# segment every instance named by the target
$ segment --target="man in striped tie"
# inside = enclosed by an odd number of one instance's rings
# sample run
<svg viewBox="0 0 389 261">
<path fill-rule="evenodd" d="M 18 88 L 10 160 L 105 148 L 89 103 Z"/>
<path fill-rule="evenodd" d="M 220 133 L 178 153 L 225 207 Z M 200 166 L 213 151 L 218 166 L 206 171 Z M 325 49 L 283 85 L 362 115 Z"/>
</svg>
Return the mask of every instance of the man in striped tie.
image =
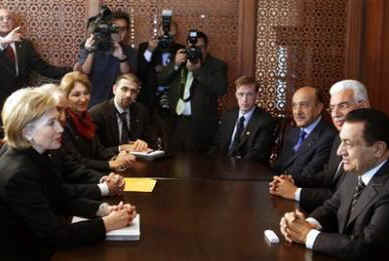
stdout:
<svg viewBox="0 0 389 261">
<path fill-rule="evenodd" d="M 309 249 L 342 259 L 359 260 L 376 260 L 386 254 L 389 231 L 389 140 L 389 118 L 385 113 L 372 109 L 359 109 L 349 113 L 339 135 L 341 142 L 336 153 L 342 157 L 343 168 L 346 173 L 344 180 L 334 195 L 306 218 L 304 214 L 298 210 L 284 214 L 280 224 L 282 233 L 287 241 L 303 244 Z"/>
</svg>

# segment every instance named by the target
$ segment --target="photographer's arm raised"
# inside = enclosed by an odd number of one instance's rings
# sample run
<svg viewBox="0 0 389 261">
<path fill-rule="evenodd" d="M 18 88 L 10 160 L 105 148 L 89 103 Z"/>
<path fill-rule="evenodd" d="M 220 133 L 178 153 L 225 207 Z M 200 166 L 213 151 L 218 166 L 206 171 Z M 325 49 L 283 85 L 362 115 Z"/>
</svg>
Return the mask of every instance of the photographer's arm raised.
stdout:
<svg viewBox="0 0 389 261">
<path fill-rule="evenodd" d="M 128 62 L 128 58 L 123 52 L 123 50 L 121 46 L 118 42 L 114 42 L 114 50 L 112 54 L 112 56 L 113 56 L 119 60 L 120 64 L 120 72 L 123 73 L 129 73 L 131 70 L 131 68 Z"/>
<path fill-rule="evenodd" d="M 83 73 L 88 74 L 91 72 L 94 59 L 94 52 L 92 52 L 93 46 L 95 43 L 94 37 L 93 34 L 86 40 L 84 47 L 84 50 L 80 50 L 83 51 L 88 52 L 88 54 L 85 60 L 81 65 L 81 69 Z"/>
</svg>

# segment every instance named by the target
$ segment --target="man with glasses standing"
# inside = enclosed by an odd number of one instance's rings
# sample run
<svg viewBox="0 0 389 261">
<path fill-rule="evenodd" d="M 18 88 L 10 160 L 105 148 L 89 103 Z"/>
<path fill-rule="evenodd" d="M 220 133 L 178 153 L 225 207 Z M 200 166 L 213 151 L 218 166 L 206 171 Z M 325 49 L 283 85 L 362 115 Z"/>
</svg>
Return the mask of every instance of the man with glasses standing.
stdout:
<svg viewBox="0 0 389 261">
<path fill-rule="evenodd" d="M 113 34 L 114 48 L 111 53 L 99 50 L 95 50 L 95 39 L 93 34 L 88 38 L 82 46 L 79 52 L 79 57 L 76 68 L 89 75 L 93 88 L 91 94 L 90 106 L 100 103 L 109 99 L 112 97 L 112 87 L 120 74 L 128 73 L 130 72 L 135 73 L 137 66 L 137 54 L 136 50 L 127 44 L 130 21 L 128 14 L 119 11 L 113 13 L 112 23 L 116 25 L 119 30 L 118 34 Z"/>
</svg>

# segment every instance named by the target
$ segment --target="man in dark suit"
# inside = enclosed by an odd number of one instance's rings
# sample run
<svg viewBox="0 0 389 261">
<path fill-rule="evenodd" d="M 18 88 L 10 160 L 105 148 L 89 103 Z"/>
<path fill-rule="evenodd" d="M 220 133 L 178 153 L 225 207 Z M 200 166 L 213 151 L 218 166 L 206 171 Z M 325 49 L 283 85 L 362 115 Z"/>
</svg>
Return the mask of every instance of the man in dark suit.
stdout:
<svg viewBox="0 0 389 261">
<path fill-rule="evenodd" d="M 330 125 L 322 119 L 321 114 L 323 107 L 322 99 L 318 89 L 310 87 L 304 87 L 297 90 L 294 94 L 292 100 L 292 108 L 294 121 L 297 127 L 291 127 L 286 131 L 284 143 L 281 149 L 280 155 L 273 167 L 276 172 L 284 174 L 291 175 L 296 182 L 303 180 L 309 179 L 319 171 L 322 170 L 323 166 L 328 160 L 332 143 L 336 133 Z"/>
<path fill-rule="evenodd" d="M 263 163 L 268 164 L 272 145 L 275 122 L 271 115 L 255 104 L 258 93 L 258 87 L 252 77 L 242 76 L 235 81 L 236 90 L 235 95 L 239 107 L 225 113 L 222 118 L 215 140 L 216 150 L 220 153 L 234 157 L 251 160 L 261 161 Z"/>
<path fill-rule="evenodd" d="M 304 210 L 309 212 L 321 205 L 325 200 L 329 199 L 343 180 L 344 176 L 343 170 L 341 166 L 341 157 L 337 155 L 337 150 L 341 139 L 337 136 L 333 141 L 329 160 L 323 170 L 315 175 L 313 175 L 308 179 L 301 181 L 297 184 L 290 176 L 275 176 L 273 182 L 270 183 L 270 193 L 279 196 L 289 199 L 293 199 L 299 201 L 300 205 Z M 334 84 L 330 89 L 330 108 L 332 120 L 337 130 L 340 131 L 346 116 L 349 112 L 361 108 L 366 108 L 370 107 L 367 92 L 365 87 L 361 82 L 353 80 L 343 80 Z"/>
<path fill-rule="evenodd" d="M 140 43 L 138 50 L 138 74 L 139 78 L 142 83 L 142 87 L 138 96 L 137 100 L 148 108 L 151 114 L 152 124 L 155 131 L 155 135 L 161 137 L 162 142 L 164 143 L 159 145 L 165 147 L 169 144 L 169 134 L 171 133 L 172 117 L 169 110 L 168 91 L 168 87 L 160 84 L 157 79 L 157 74 L 162 71 L 163 68 L 170 64 L 178 50 L 186 47 L 175 42 L 175 38 L 177 31 L 177 25 L 173 20 L 170 24 L 170 29 L 168 33 L 172 40 L 169 44 L 161 44 L 157 37 L 146 42 Z M 161 25 L 160 30 L 160 35 L 164 34 Z"/>
<path fill-rule="evenodd" d="M 202 32 L 197 32 L 192 34 L 191 38 L 195 44 L 190 44 L 188 37 L 187 45 L 196 49 L 196 56 L 202 56 L 197 59 L 189 59 L 189 56 L 184 49 L 179 49 L 176 54 L 173 62 L 163 69 L 161 73 L 158 75 L 160 84 L 168 86 L 169 104 L 171 112 L 175 119 L 172 143 L 172 150 L 179 151 L 208 151 L 213 141 L 217 126 L 217 99 L 226 93 L 227 87 L 227 67 L 225 63 L 207 53 L 208 43 L 208 37 Z"/>
<path fill-rule="evenodd" d="M 132 150 L 141 151 L 147 149 L 151 134 L 149 113 L 145 106 L 136 102 L 136 98 L 140 90 L 140 82 L 134 74 L 124 74 L 119 76 L 113 87 L 114 98 L 108 101 L 103 102 L 94 106 L 90 109 L 90 113 L 93 120 L 96 125 L 96 133 L 102 144 L 106 147 L 110 147 L 119 146 L 119 151 L 125 151 Z M 132 140 L 131 144 L 128 143 Z"/>
<path fill-rule="evenodd" d="M 177 24 L 173 20 L 170 24 L 170 29 L 168 33 L 172 40 L 172 42 L 167 46 L 160 44 L 158 38 L 155 38 L 143 43 L 139 44 L 138 53 L 138 74 L 139 78 L 142 83 L 142 87 L 137 99 L 137 101 L 143 104 L 151 110 L 157 109 L 159 111 L 168 110 L 167 86 L 158 86 L 157 75 L 162 69 L 170 63 L 179 49 L 185 48 L 184 46 L 175 42 L 175 38 L 177 31 Z M 162 25 L 160 31 L 160 35 L 162 35 Z"/>
<path fill-rule="evenodd" d="M 346 117 L 346 121 L 342 127 L 340 134 L 341 143 L 337 152 L 342 158 L 344 171 L 347 173 L 343 182 L 333 196 L 317 209 L 306 220 L 303 213 L 298 211 L 286 213 L 281 220 L 281 231 L 287 241 L 305 244 L 307 248 L 329 255 L 344 259 L 359 260 L 377 260 L 386 254 L 389 230 L 389 165 L 387 161 L 389 157 L 389 117 L 382 112 L 371 109 L 359 109 L 349 113 Z"/>
<path fill-rule="evenodd" d="M 0 109 L 1 109 L 6 98 L 13 92 L 21 87 L 26 86 L 31 72 L 36 71 L 45 76 L 58 79 L 63 76 L 66 72 L 70 71 L 70 68 L 62 68 L 49 65 L 39 57 L 30 41 L 24 38 L 20 32 L 20 26 L 16 27 L 14 15 L 9 11 L 5 9 L 0 9 L 0 77 L 2 86 L 0 89 Z"/>
</svg>

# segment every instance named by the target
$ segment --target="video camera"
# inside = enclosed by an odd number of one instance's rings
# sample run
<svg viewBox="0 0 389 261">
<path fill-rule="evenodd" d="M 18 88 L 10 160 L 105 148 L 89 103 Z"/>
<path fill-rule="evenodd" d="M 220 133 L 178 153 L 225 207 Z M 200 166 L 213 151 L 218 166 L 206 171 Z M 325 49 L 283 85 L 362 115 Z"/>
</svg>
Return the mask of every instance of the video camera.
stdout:
<svg viewBox="0 0 389 261">
<path fill-rule="evenodd" d="M 114 49 L 112 37 L 112 34 L 116 34 L 119 32 L 119 28 L 114 24 L 112 22 L 113 15 L 111 11 L 107 6 L 103 5 L 100 9 L 98 15 L 90 19 L 90 23 L 88 28 L 91 33 L 93 33 L 95 42 L 93 49 L 105 52 L 111 53 Z"/>
<path fill-rule="evenodd" d="M 171 20 L 172 14 L 172 10 L 163 10 L 162 13 L 162 25 L 163 35 L 158 38 L 158 47 L 162 48 L 160 49 L 165 49 L 169 48 L 171 44 L 174 40 L 172 36 L 169 34 L 170 30 Z"/>
<path fill-rule="evenodd" d="M 202 53 L 200 48 L 196 46 L 198 39 L 198 31 L 196 30 L 190 30 L 188 36 L 187 41 L 189 44 L 185 51 L 187 55 L 188 60 L 192 63 L 198 63 L 199 60 L 202 60 Z"/>
</svg>

